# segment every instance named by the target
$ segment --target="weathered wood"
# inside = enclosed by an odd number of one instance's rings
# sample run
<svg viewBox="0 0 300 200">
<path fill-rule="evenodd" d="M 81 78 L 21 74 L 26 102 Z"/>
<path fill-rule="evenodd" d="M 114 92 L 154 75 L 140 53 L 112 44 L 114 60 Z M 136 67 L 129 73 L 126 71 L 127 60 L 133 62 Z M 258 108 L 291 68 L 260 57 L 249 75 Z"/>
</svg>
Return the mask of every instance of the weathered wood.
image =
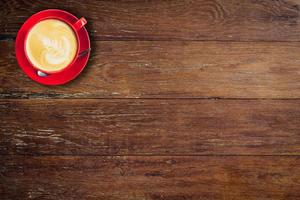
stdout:
<svg viewBox="0 0 300 200">
<path fill-rule="evenodd" d="M 217 155 L 300 155 L 300 100 L 281 101 L 269 100 L 182 100 L 98 100 L 87 99 L 81 100 L 39 100 L 1 100 L 0 105 L 0 154 L 45 154 L 60 155 L 64 154 L 73 155 Z"/>
<path fill-rule="evenodd" d="M 243 200 L 291 200 L 300 199 L 300 57 L 300 0 L 147 0 L 113 1 L 81 0 L 37 0 L 0 0 L 0 41 L 0 56 L 0 199 L 74 199 L 179 200 L 183 199 L 212 200 L 220 199 Z M 14 39 L 23 22 L 32 14 L 47 8 L 58 8 L 66 10 L 79 17 L 84 16 L 88 21 L 87 28 L 92 38 L 92 54 L 88 66 L 78 78 L 67 85 L 55 87 L 42 86 L 30 80 L 18 67 L 14 53 Z"/>
<path fill-rule="evenodd" d="M 136 98 L 140 97 L 147 98 L 184 98 L 191 97 L 204 98 L 209 97 L 232 98 L 300 98 L 300 61 L 299 57 L 300 43 L 243 43 L 235 42 L 231 43 L 213 42 L 140 42 L 111 41 L 94 43 L 92 55 L 87 67 L 77 79 L 66 85 L 55 87 L 46 87 L 38 84 L 27 78 L 18 66 L 14 54 L 14 45 L 12 41 L 2 41 L 0 53 L 0 98 L 92 98 Z"/>
<path fill-rule="evenodd" d="M 46 1 L 36 0 L 5 0 L 0 2 L 0 38 L 15 37 L 18 30 L 24 21 L 33 14 L 39 11 L 50 8 L 56 8 L 63 9 L 75 14 L 79 17 L 83 16 L 88 19 L 88 29 L 93 39 L 110 40 L 114 39 L 125 40 L 206 40 L 263 41 L 300 41 L 300 24 L 298 23 L 300 18 L 300 2 L 296 0 L 275 1 L 269 0 L 252 1 L 248 0 L 175 0 L 173 1 L 163 0 L 110 1 L 84 0 L 50 0 Z"/>
<path fill-rule="evenodd" d="M 159 156 L 143 157 L 76 157 L 20 157 L 2 156 L 0 160 L 1 177 L 0 182 L 0 194 L 2 200 L 15 199 L 62 199 L 66 200 L 75 199 L 111 199 L 115 200 L 124 199 L 137 200 L 144 199 L 167 200 L 182 199 L 197 200 L 201 199 L 210 200 L 221 200 L 225 199 L 236 200 L 244 199 L 251 200 L 292 200 L 300 198 L 300 161 L 299 157 L 182 157 Z"/>
</svg>

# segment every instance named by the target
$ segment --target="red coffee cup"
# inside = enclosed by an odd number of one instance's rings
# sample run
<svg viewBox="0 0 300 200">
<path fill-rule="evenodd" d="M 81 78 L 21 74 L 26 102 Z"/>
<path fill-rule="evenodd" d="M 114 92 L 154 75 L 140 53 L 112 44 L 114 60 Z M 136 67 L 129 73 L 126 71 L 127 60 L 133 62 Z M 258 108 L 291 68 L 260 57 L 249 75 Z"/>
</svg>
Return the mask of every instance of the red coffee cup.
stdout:
<svg viewBox="0 0 300 200">
<path fill-rule="evenodd" d="M 49 9 L 37 13 L 31 16 L 22 26 L 18 33 L 15 46 L 16 50 L 16 57 L 18 61 L 19 65 L 22 69 L 30 78 L 39 83 L 47 85 L 60 85 L 66 83 L 70 81 L 80 74 L 80 73 L 86 65 L 90 54 L 90 42 L 89 38 L 88 33 L 84 26 L 88 22 L 83 18 L 78 19 L 73 15 L 65 11 L 56 9 Z M 51 72 L 44 71 L 33 65 L 27 55 L 26 51 L 25 44 L 29 31 L 38 23 L 47 19 L 56 19 L 61 21 L 69 25 L 73 30 L 76 36 L 77 42 L 77 50 L 75 56 L 68 66 L 59 71 Z"/>
</svg>

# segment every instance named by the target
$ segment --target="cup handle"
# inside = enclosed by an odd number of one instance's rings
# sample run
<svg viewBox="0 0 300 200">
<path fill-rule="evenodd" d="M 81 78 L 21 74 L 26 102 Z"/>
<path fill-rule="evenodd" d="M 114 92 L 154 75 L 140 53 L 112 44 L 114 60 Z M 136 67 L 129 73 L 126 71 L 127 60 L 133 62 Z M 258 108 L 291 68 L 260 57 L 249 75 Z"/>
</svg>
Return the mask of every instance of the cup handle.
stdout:
<svg viewBox="0 0 300 200">
<path fill-rule="evenodd" d="M 77 30 L 78 31 L 80 29 L 87 23 L 87 20 L 86 19 L 82 17 L 83 18 L 81 18 L 74 23 L 76 24 L 73 24 L 73 25 L 76 31 Z"/>
</svg>

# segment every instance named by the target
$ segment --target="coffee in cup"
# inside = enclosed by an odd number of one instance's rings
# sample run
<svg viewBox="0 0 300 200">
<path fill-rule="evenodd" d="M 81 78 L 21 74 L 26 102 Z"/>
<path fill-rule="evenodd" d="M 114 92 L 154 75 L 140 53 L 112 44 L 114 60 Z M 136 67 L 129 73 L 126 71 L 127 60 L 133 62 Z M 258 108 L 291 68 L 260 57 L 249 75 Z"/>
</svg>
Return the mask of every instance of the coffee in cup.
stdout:
<svg viewBox="0 0 300 200">
<path fill-rule="evenodd" d="M 28 59 L 35 68 L 44 72 L 49 73 L 53 73 L 61 71 L 67 67 L 74 59 L 77 53 L 78 46 L 77 39 L 76 35 L 72 28 L 66 23 L 60 20 L 56 19 L 46 19 L 39 22 L 32 27 L 27 36 L 25 44 L 25 49 Z"/>
</svg>

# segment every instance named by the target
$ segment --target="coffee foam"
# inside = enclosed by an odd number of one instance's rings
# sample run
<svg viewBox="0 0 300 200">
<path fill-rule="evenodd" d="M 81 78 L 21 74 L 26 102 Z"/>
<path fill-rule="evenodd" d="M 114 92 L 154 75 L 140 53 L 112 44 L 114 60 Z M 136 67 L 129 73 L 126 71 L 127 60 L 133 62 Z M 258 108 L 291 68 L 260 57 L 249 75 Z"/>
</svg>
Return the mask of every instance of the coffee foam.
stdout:
<svg viewBox="0 0 300 200">
<path fill-rule="evenodd" d="M 71 27 L 64 22 L 54 19 L 48 19 L 40 22 L 35 25 L 30 31 L 27 37 L 26 44 L 26 49 L 27 55 L 32 64 L 37 68 L 41 70 L 49 72 L 53 72 L 61 70 L 68 66 L 71 63 L 75 56 L 77 51 L 77 41 L 76 36 Z"/>
</svg>

